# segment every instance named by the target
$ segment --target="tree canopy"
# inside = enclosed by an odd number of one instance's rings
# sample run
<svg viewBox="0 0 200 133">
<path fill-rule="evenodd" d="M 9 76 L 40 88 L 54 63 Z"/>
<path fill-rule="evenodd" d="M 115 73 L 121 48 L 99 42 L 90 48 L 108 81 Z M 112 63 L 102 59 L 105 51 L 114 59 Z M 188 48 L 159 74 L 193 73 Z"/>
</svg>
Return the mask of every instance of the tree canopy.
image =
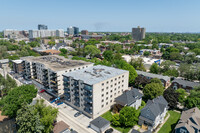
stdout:
<svg viewBox="0 0 200 133">
<path fill-rule="evenodd" d="M 96 55 L 101 53 L 101 52 L 96 46 L 92 45 L 88 45 L 85 47 L 85 51 L 86 55 L 87 55 L 91 56 L 89 57 L 92 58 Z"/>
<path fill-rule="evenodd" d="M 40 118 L 39 113 L 35 112 L 35 107 L 24 103 L 22 106 L 22 108 L 17 111 L 16 123 L 17 125 L 18 131 L 16 132 L 21 133 L 42 133 L 42 132 L 44 128 L 44 127 L 40 121 Z"/>
<path fill-rule="evenodd" d="M 13 89 L 10 91 L 9 91 L 8 95 L 7 95 L 0 101 L 0 105 L 2 110 L 2 112 L 4 115 L 8 115 L 10 118 L 11 116 L 11 118 L 16 116 L 17 110 L 21 108 L 22 104 L 23 103 L 25 102 L 29 104 L 31 103 L 33 98 L 36 97 L 37 91 L 33 85 L 24 85 L 17 87 Z"/>
<path fill-rule="evenodd" d="M 149 83 L 151 84 L 147 84 L 144 88 L 143 91 L 144 95 L 144 99 L 149 100 L 147 99 L 151 99 L 151 100 L 163 94 L 164 88 L 162 84 L 158 83 Z"/>
</svg>

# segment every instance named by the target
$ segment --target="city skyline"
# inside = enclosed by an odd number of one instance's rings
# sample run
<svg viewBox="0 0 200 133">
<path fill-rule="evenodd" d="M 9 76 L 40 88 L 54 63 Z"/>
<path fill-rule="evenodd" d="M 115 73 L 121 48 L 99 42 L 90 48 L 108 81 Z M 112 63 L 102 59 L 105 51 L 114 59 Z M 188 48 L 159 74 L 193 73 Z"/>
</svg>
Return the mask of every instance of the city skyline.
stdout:
<svg viewBox="0 0 200 133">
<path fill-rule="evenodd" d="M 0 15 L 1 19 L 0 31 L 7 29 L 13 29 L 24 30 L 37 29 L 37 24 L 43 24 L 47 25 L 49 29 L 63 29 L 66 31 L 69 26 L 75 26 L 80 28 L 80 31 L 85 30 L 97 32 L 131 32 L 131 29 L 138 26 L 146 28 L 147 32 L 200 32 L 200 19 L 197 17 L 200 10 L 198 7 L 200 1 L 196 0 L 193 0 L 193 2 L 185 0 L 176 0 L 162 1 L 156 0 L 150 1 L 146 0 L 138 1 L 134 0 L 120 1 L 106 1 L 104 0 L 95 2 L 90 0 L 84 1 L 76 0 L 78 1 L 66 1 L 62 0 L 56 1 L 41 1 L 37 0 L 33 1 L 28 1 L 22 0 L 20 1 L 9 0 L 1 2 L 2 6 L 0 10 L 3 13 Z"/>
</svg>

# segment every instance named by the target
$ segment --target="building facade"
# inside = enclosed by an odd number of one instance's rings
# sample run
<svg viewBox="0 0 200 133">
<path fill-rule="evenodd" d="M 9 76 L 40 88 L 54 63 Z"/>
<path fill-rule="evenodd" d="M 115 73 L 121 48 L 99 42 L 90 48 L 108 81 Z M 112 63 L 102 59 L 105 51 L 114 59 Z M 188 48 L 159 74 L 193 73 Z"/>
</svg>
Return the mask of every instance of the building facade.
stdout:
<svg viewBox="0 0 200 133">
<path fill-rule="evenodd" d="M 86 115 L 90 117 L 95 118 L 99 116 L 105 112 L 110 109 L 110 108 L 114 103 L 115 98 L 122 94 L 125 90 L 128 90 L 128 88 L 129 72 L 127 71 L 105 66 L 97 65 L 83 70 L 79 70 L 72 72 L 63 74 L 64 78 L 64 92 L 65 102 L 78 110 L 82 112 Z"/>
<path fill-rule="evenodd" d="M 132 37 L 135 41 L 139 41 L 145 38 L 145 34 L 146 30 L 145 28 L 140 28 L 139 26 L 136 28 L 132 28 Z"/>
<path fill-rule="evenodd" d="M 27 58 L 23 60 L 24 71 L 23 76 L 26 79 L 32 79 L 34 84 L 40 84 L 40 88 L 41 87 L 45 89 L 50 93 L 57 97 L 63 94 L 64 92 L 63 82 L 63 78 L 62 74 L 73 71 L 83 69 L 88 67 L 93 66 L 93 64 L 88 62 L 72 60 L 67 59 L 61 56 L 55 55 L 47 55 L 49 56 L 33 57 Z"/>
<path fill-rule="evenodd" d="M 81 35 L 88 35 L 88 30 L 82 30 L 81 33 Z"/>
</svg>

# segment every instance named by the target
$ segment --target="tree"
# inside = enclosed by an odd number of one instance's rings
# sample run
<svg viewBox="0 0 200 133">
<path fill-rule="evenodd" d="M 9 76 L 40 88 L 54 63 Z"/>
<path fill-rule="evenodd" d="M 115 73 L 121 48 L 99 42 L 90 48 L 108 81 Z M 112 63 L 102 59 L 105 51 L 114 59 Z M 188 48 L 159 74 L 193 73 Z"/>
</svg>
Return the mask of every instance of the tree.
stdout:
<svg viewBox="0 0 200 133">
<path fill-rule="evenodd" d="M 179 75 L 178 69 L 177 71 L 174 67 L 173 69 L 168 70 L 163 73 L 163 75 L 169 76 L 178 77 Z"/>
<path fill-rule="evenodd" d="M 60 49 L 59 49 L 61 53 L 66 54 L 67 54 L 67 49 L 63 48 L 62 48 Z"/>
<path fill-rule="evenodd" d="M 104 59 L 106 59 L 108 61 L 112 62 L 114 58 L 113 53 L 111 50 L 108 50 L 104 51 L 103 55 Z"/>
<path fill-rule="evenodd" d="M 44 128 L 45 127 L 41 124 L 40 119 L 40 117 L 38 113 L 35 112 L 35 110 L 34 106 L 31 106 L 27 104 L 23 104 L 21 109 L 18 110 L 17 113 L 16 121 L 18 130 L 17 132 L 20 133 L 34 133 L 32 132 L 38 133 L 42 133 L 42 131 Z"/>
<path fill-rule="evenodd" d="M 149 81 L 152 83 L 157 83 L 161 85 L 162 85 L 162 83 L 160 79 L 156 78 L 153 78 Z"/>
<path fill-rule="evenodd" d="M 163 61 L 160 66 L 161 66 L 162 70 L 160 71 L 165 72 L 169 70 L 170 70 L 173 65 L 176 65 L 176 63 L 172 61 L 168 60 L 164 61 Z"/>
<path fill-rule="evenodd" d="M 49 40 L 48 45 L 52 46 L 55 45 L 55 41 L 50 41 Z"/>
<path fill-rule="evenodd" d="M 150 79 L 146 78 L 142 77 L 144 76 L 138 75 L 135 80 L 135 85 L 138 87 L 143 88 L 145 85 L 150 83 Z"/>
<path fill-rule="evenodd" d="M 145 51 L 143 55 L 145 56 L 149 56 L 150 54 L 150 52 L 149 51 Z"/>
<path fill-rule="evenodd" d="M 122 60 L 122 55 L 120 53 L 116 53 L 114 56 L 114 60 Z"/>
<path fill-rule="evenodd" d="M 195 88 L 195 89 L 190 91 L 190 94 L 187 98 L 185 102 L 185 106 L 190 109 L 190 108 L 197 107 L 200 109 L 200 87 L 199 87 Z"/>
<path fill-rule="evenodd" d="M 122 60 L 116 60 L 114 64 L 115 64 L 117 68 L 127 70 L 129 71 L 129 84 L 133 85 L 136 77 L 137 77 L 137 73 L 134 68 L 134 67 L 127 63 L 126 61 Z"/>
<path fill-rule="evenodd" d="M 172 88 L 169 88 L 165 90 L 163 94 L 164 98 L 167 100 L 168 104 L 171 109 L 176 109 L 178 104 L 179 99 L 178 101 L 179 93 L 175 92 L 176 91 Z"/>
<path fill-rule="evenodd" d="M 85 48 L 85 53 L 91 57 L 89 58 L 92 58 L 96 55 L 101 53 L 101 52 L 96 46 L 92 45 L 87 45 Z"/>
<path fill-rule="evenodd" d="M 15 88 L 10 91 L 9 91 L 8 95 L 4 97 L 1 101 L 0 105 L 2 109 L 2 113 L 5 115 L 7 115 L 12 118 L 16 116 L 17 110 L 21 108 L 22 104 L 23 103 L 25 102 L 29 104 L 31 103 L 33 98 L 36 97 L 37 91 L 33 85 L 23 85 Z"/>
<path fill-rule="evenodd" d="M 162 85 L 158 83 L 149 83 L 151 84 L 147 84 L 144 88 L 143 91 L 144 95 L 144 99 L 146 100 L 151 99 L 151 100 L 163 94 L 164 89 L 163 85 Z"/>
<path fill-rule="evenodd" d="M 35 105 L 35 109 L 38 114 L 39 114 L 41 123 L 44 125 L 44 129 L 43 131 L 44 133 L 48 133 L 52 131 L 53 127 L 53 124 L 56 119 L 58 113 L 58 109 L 54 108 L 50 106 L 46 106 L 44 103 L 44 100 L 40 100 L 39 102 L 39 99 Z"/>
<path fill-rule="evenodd" d="M 131 65 L 137 70 L 146 71 L 146 70 L 143 63 L 143 59 L 142 58 L 138 58 L 136 59 L 132 58 L 130 62 L 130 66 Z"/>
<path fill-rule="evenodd" d="M 120 119 L 119 114 L 115 114 L 113 115 L 112 116 L 112 125 L 116 126 L 120 126 L 121 124 L 120 123 Z"/>
<path fill-rule="evenodd" d="M 120 120 L 120 124 L 123 126 L 127 127 L 131 127 L 136 124 L 137 124 L 139 115 L 139 113 L 135 108 L 128 106 L 123 107 L 120 111 L 120 116 L 119 114 Z"/>
<path fill-rule="evenodd" d="M 184 89 L 180 88 L 176 90 L 177 91 L 175 92 L 179 94 L 178 99 L 179 102 L 183 105 L 186 99 L 187 95 L 186 91 Z"/>
<path fill-rule="evenodd" d="M 150 68 L 150 73 L 153 73 L 158 74 L 160 69 L 157 63 L 153 63 Z"/>
</svg>

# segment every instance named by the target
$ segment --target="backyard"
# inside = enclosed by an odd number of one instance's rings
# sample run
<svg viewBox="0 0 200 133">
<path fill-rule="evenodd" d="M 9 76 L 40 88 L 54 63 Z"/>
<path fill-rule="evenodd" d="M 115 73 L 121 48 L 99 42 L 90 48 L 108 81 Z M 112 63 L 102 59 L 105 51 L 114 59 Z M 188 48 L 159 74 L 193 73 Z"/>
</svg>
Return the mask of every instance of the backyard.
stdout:
<svg viewBox="0 0 200 133">
<path fill-rule="evenodd" d="M 123 133 L 128 133 L 131 128 L 132 127 L 119 127 L 113 126 L 111 123 L 111 127 L 112 127 L 117 130 Z M 108 111 L 102 115 L 102 117 L 111 122 L 112 118 L 112 114 L 111 111 Z"/>
<path fill-rule="evenodd" d="M 158 133 L 171 133 L 174 129 L 181 115 L 180 113 L 173 111 L 169 111 L 167 112 L 171 115 L 170 116 L 168 119 L 159 131 Z"/>
</svg>

